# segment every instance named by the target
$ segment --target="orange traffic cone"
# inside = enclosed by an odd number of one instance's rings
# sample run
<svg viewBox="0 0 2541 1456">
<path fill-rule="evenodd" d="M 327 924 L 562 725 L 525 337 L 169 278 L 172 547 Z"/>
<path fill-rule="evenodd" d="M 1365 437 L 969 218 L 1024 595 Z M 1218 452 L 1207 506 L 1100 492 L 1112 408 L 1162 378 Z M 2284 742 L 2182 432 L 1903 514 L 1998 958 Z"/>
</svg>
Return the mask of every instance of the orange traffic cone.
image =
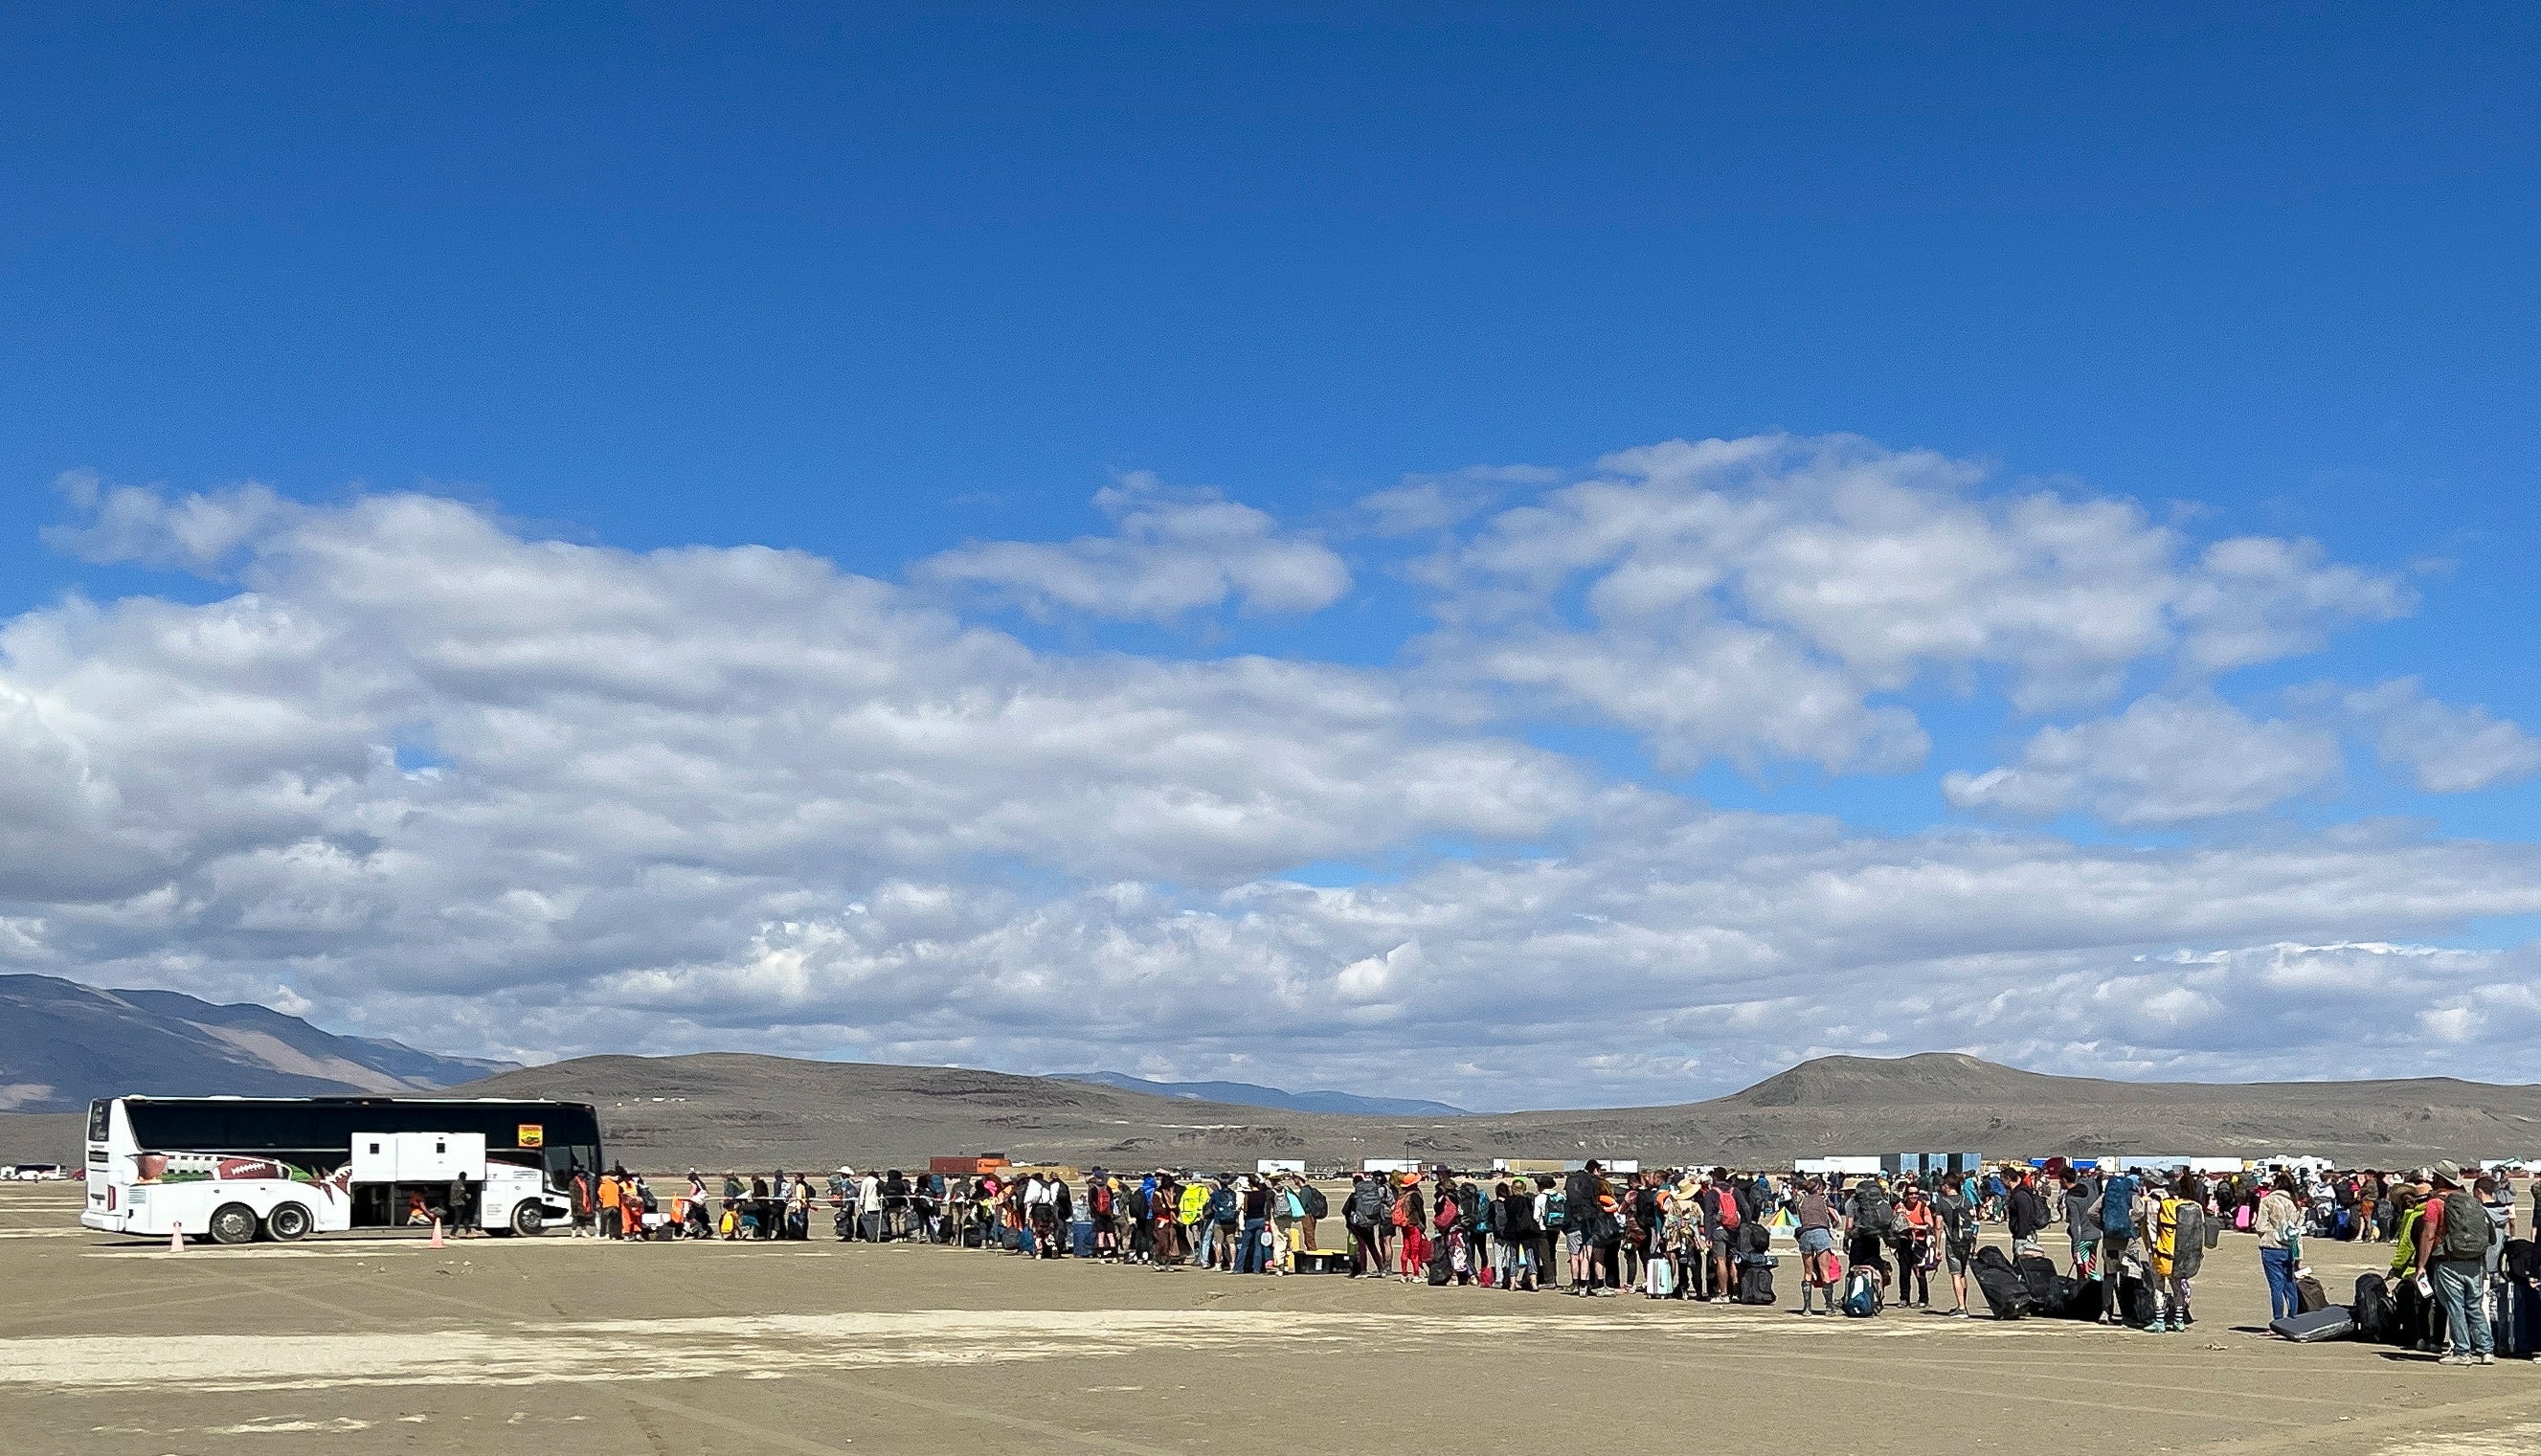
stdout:
<svg viewBox="0 0 2541 1456">
<path fill-rule="evenodd" d="M 181 1223 L 172 1223 L 172 1232 L 168 1252 L 173 1253 L 182 1253 L 185 1247 Z"/>
<path fill-rule="evenodd" d="M 437 1217 L 432 1220 L 431 1232 L 428 1248 L 437 1250 L 445 1247 L 441 1220 Z"/>
</svg>

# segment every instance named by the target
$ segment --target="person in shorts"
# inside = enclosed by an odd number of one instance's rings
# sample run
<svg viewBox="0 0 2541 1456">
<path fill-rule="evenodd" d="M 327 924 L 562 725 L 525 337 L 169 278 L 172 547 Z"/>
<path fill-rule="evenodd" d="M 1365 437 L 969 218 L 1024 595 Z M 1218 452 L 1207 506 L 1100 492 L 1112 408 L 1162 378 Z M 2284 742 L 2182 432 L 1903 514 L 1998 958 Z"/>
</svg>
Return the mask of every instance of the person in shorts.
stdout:
<svg viewBox="0 0 2541 1456">
<path fill-rule="evenodd" d="M 1978 1245 L 1979 1208 L 1960 1185 L 1945 1185 L 1933 1205 L 1939 1225 L 1942 1260 L 1954 1292 L 1954 1306 L 1949 1315 L 1960 1318 L 1969 1317 L 1967 1290 L 1968 1274 Z"/>
<path fill-rule="evenodd" d="M 1813 1177 L 1804 1184 L 1792 1206 L 1797 1224 L 1795 1238 L 1803 1266 L 1800 1314 L 1833 1314 L 1836 1295 L 1832 1258 L 1835 1242 L 1837 1215 L 1821 1181 Z M 1813 1296 L 1823 1293 L 1824 1309 L 1813 1308 Z"/>
</svg>

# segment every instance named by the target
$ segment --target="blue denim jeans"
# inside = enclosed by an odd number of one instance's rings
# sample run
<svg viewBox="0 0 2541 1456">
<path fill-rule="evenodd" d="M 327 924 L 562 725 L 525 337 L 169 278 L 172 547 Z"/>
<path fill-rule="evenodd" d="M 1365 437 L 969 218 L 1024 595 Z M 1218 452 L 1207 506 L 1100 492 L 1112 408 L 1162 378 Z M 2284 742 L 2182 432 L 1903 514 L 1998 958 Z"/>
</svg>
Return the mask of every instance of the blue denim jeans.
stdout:
<svg viewBox="0 0 2541 1456">
<path fill-rule="evenodd" d="M 1266 1263 L 1265 1231 L 1267 1226 L 1266 1220 L 1259 1218 L 1249 1218 L 1242 1221 L 1237 1252 L 1236 1273 L 1254 1274 L 1265 1273 Z"/>
<path fill-rule="evenodd" d="M 2487 1310 L 2482 1264 L 2476 1260 L 2436 1260 L 2428 1265 L 2436 1297 L 2444 1310 L 2450 1353 L 2456 1355 L 2493 1354 L 2492 1329 Z"/>
<path fill-rule="evenodd" d="M 2272 1319 L 2292 1317 L 2299 1312 L 2299 1295 L 2296 1288 L 2291 1252 L 2287 1250 L 2262 1248 L 2260 1254 L 2270 1292 Z"/>
</svg>

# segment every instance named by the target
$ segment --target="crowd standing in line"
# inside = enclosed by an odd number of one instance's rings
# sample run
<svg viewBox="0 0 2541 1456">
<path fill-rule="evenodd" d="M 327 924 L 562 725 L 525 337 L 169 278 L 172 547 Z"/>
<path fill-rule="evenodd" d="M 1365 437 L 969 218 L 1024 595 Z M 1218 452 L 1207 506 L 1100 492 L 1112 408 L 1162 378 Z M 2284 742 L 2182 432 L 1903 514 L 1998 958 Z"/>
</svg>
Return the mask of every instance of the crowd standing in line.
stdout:
<svg viewBox="0 0 2541 1456">
<path fill-rule="evenodd" d="M 1345 1265 L 1346 1276 L 1594 1297 L 1634 1294 L 1701 1302 L 1775 1303 L 1773 1233 L 1787 1229 L 1798 1255 L 1799 1315 L 1825 1316 L 1894 1305 L 1967 1318 L 1983 1224 L 2002 1224 L 2015 1262 L 2046 1266 L 2045 1232 L 2061 1226 L 2072 1297 L 2098 1300 L 2097 1321 L 2172 1333 L 2195 1325 L 2194 1282 L 2224 1230 L 2253 1234 L 2274 1319 L 2309 1312 L 2301 1250 L 2308 1239 L 2392 1243 L 2388 1272 L 2359 1280 L 2357 1314 L 2372 1335 L 2464 1363 L 2491 1364 L 2503 1340 L 2526 1354 L 2541 1332 L 2541 1275 L 2505 1182 L 2443 1162 L 2414 1173 L 2269 1170 L 2205 1177 L 2193 1172 L 2112 1171 L 2055 1158 L 2038 1167 L 1945 1174 L 1788 1177 L 1712 1168 L 1610 1175 L 1597 1160 L 1564 1174 L 1356 1173 L 1339 1210 L 1343 1243 L 1327 1249 L 1329 1197 L 1305 1176 L 1093 1172 L 1078 1183 L 1040 1169 L 966 1178 L 837 1168 L 816 1189 L 808 1174 L 723 1175 L 718 1186 L 694 1169 L 667 1207 L 644 1179 L 619 1169 L 572 1176 L 575 1234 L 599 1238 L 808 1239 L 824 1199 L 837 1239 L 995 1248 L 1046 1260 L 1074 1256 L 1164 1271 L 1192 1268 L 1243 1274 L 1290 1274 L 1308 1258 Z M 1951 1302 L 1933 1310 L 1935 1282 Z"/>
</svg>

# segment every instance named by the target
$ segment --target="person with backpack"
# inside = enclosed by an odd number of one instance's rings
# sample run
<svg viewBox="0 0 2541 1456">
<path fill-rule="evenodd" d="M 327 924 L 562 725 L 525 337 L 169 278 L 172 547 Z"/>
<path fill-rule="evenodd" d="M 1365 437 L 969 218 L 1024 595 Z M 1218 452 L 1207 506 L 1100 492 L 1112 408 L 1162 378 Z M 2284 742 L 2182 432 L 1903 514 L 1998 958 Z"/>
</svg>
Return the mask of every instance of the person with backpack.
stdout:
<svg viewBox="0 0 2541 1456">
<path fill-rule="evenodd" d="M 1920 1184 L 1909 1181 L 1894 1214 L 1896 1222 L 1889 1241 L 1898 1265 L 1898 1304 L 1902 1307 L 1929 1307 L 1929 1272 L 1938 1262 L 1938 1218 Z"/>
<path fill-rule="evenodd" d="M 1599 1162 L 1593 1159 L 1566 1177 L 1561 1195 L 1563 1244 L 1568 1257 L 1571 1293 L 1589 1294 L 1596 1271 Z"/>
<path fill-rule="evenodd" d="M 1436 1174 L 1437 1191 L 1429 1226 L 1430 1238 L 1429 1257 L 1423 1268 L 1423 1276 L 1431 1286 L 1443 1285 L 1452 1279 L 1460 1283 L 1470 1277 L 1470 1252 L 1463 1235 L 1463 1203 L 1461 1191 L 1449 1171 L 1441 1167 Z"/>
<path fill-rule="evenodd" d="M 1564 1242 L 1566 1209 L 1563 1193 L 1549 1175 L 1539 1175 L 1533 1182 L 1533 1211 L 1536 1225 L 1535 1274 L 1537 1287 L 1558 1287 L 1561 1268 L 1560 1254 Z"/>
<path fill-rule="evenodd" d="M 2009 1190 L 2003 1204 L 2003 1217 L 2011 1242 L 2011 1254 L 2015 1261 L 2024 1256 L 2045 1257 L 2040 1234 L 2054 1221 L 2047 1201 L 2038 1188 L 2036 1174 L 2023 1170 Z"/>
<path fill-rule="evenodd" d="M 1968 1275 L 1979 1242 L 1979 1207 L 1964 1184 L 1946 1184 L 1932 1207 L 1938 1226 L 1940 1253 L 1952 1284 L 1955 1305 L 1949 1314 L 1960 1319 L 1969 1317 L 1967 1294 Z"/>
<path fill-rule="evenodd" d="M 1848 1232 L 1846 1260 L 1852 1269 L 1872 1271 L 1883 1288 L 1894 1279 L 1885 1256 L 1886 1241 L 1895 1229 L 1895 1200 L 1881 1176 L 1873 1174 L 1856 1183 L 1844 1207 Z"/>
<path fill-rule="evenodd" d="M 1835 1314 L 1836 1282 L 1833 1260 L 1838 1214 L 1819 1179 L 1812 1177 L 1803 1184 L 1793 1205 L 1797 1225 L 1795 1237 L 1803 1268 L 1800 1314 Z M 1812 1294 L 1823 1294 L 1825 1306 L 1823 1312 L 1812 1307 Z"/>
<path fill-rule="evenodd" d="M 2204 1191 L 2194 1173 L 2182 1170 L 2158 1206 L 2154 1239 L 2157 1309 L 2166 1310 L 2168 1331 L 2183 1332 L 2195 1322 L 2191 1308 L 2191 1284 L 2202 1269 L 2202 1261 L 2208 1245 L 2209 1220 Z"/>
<path fill-rule="evenodd" d="M 1352 1188 L 1344 1205 L 1344 1222 L 1353 1243 L 1349 1277 L 1368 1275 L 1381 1277 L 1386 1270 L 1382 1232 L 1390 1216 L 1390 1201 L 1380 1180 L 1362 1171 L 1353 1176 Z"/>
<path fill-rule="evenodd" d="M 2135 1204 L 2139 1190 L 2137 1178 L 2120 1170 L 2102 1179 L 2098 1196 L 2087 1207 L 2100 1232 L 2094 1259 L 2101 1282 L 2102 1310 L 2098 1323 L 2111 1324 L 2122 1322 L 2121 1300 L 2123 1263 L 2138 1233 Z M 2110 1166 L 2114 1160 L 2102 1157 L 2100 1166 Z"/>
<path fill-rule="evenodd" d="M 1330 1214 L 1328 1198 L 1320 1188 L 1300 1174 L 1292 1177 L 1293 1191 L 1298 1201 L 1296 1250 L 1314 1251 L 1320 1248 L 1317 1239 L 1319 1221 Z"/>
<path fill-rule="evenodd" d="M 1396 1234 L 1397 1274 L 1403 1281 L 1409 1283 L 1425 1276 L 1425 1269 L 1430 1253 L 1430 1240 L 1425 1227 L 1427 1205 L 1420 1190 L 1418 1173 L 1402 1174 L 1391 1215 Z"/>
<path fill-rule="evenodd" d="M 1706 1289 L 1701 1297 L 1706 1302 L 1731 1300 L 1735 1293 L 1734 1256 L 1737 1232 L 1744 1226 L 1745 1216 L 1726 1167 L 1715 1166 L 1700 1195 L 1704 1213 L 1706 1260 Z"/>
<path fill-rule="evenodd" d="M 1458 1274 L 1459 1283 L 1489 1283 L 1492 1278 L 1489 1249 L 1489 1201 L 1472 1179 L 1465 1179 L 1457 1185 L 1458 1231 L 1463 1243 L 1466 1266 Z"/>
<path fill-rule="evenodd" d="M 2473 1194 L 2462 1185 L 2459 1165 L 2439 1160 L 2432 1170 L 2433 1193 L 2425 1205 L 2417 1232 L 2415 1274 L 2431 1281 L 2445 1318 L 2448 1346 L 2441 1364 L 2495 1364 L 2493 1333 L 2486 1300 L 2485 1265 L 2494 1230 L 2488 1214 Z"/>
</svg>

